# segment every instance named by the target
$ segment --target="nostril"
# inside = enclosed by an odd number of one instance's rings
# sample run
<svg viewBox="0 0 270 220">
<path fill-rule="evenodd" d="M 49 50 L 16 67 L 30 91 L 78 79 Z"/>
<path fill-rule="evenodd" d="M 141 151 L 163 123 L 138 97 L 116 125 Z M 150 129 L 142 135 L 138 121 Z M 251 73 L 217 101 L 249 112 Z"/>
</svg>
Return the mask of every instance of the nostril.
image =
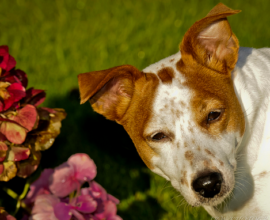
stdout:
<svg viewBox="0 0 270 220">
<path fill-rule="evenodd" d="M 212 198 L 220 192 L 222 181 L 222 177 L 220 173 L 214 172 L 213 173 L 209 173 L 206 175 L 200 177 L 193 181 L 193 189 L 197 192 L 202 196 L 206 198 Z"/>
</svg>

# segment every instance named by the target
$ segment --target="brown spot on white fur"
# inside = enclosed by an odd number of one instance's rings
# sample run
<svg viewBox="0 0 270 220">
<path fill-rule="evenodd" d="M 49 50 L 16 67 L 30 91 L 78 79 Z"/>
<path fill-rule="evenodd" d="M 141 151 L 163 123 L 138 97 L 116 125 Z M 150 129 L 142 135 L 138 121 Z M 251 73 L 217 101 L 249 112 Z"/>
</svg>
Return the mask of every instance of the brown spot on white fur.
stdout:
<svg viewBox="0 0 270 220">
<path fill-rule="evenodd" d="M 194 155 L 192 151 L 186 151 L 185 154 L 185 158 L 190 161 L 192 162 L 192 161 L 194 157 Z"/>
<path fill-rule="evenodd" d="M 184 142 L 184 147 L 187 148 L 188 146 L 186 142 Z"/>
<path fill-rule="evenodd" d="M 257 176 L 260 178 L 262 178 L 266 176 L 268 174 L 266 173 L 268 172 L 264 171 L 262 172 Z"/>
<path fill-rule="evenodd" d="M 187 177 L 186 178 L 187 171 L 183 171 L 183 175 L 180 180 L 181 182 L 181 184 L 188 186 Z"/>
<path fill-rule="evenodd" d="M 207 149 L 205 149 L 205 152 L 210 155 L 210 156 L 215 157 L 215 156 L 212 152 Z"/>
<path fill-rule="evenodd" d="M 169 62 L 172 62 L 176 59 L 173 58 L 169 60 L 171 61 Z"/>
<path fill-rule="evenodd" d="M 224 167 L 224 161 L 223 163 L 220 159 L 219 162 L 222 167 L 223 165 Z"/>
<path fill-rule="evenodd" d="M 167 67 L 165 68 L 161 68 L 163 69 L 159 70 L 157 74 L 159 78 L 160 78 L 163 83 L 172 83 L 172 79 L 174 78 L 174 71 L 171 67 Z"/>
</svg>

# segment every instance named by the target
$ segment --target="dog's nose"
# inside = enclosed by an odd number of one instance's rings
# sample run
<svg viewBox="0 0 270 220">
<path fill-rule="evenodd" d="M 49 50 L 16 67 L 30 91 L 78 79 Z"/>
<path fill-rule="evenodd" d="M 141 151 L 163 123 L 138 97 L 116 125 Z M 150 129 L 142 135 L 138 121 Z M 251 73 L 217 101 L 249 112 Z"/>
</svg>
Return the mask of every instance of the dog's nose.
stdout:
<svg viewBox="0 0 270 220">
<path fill-rule="evenodd" d="M 221 174 L 216 172 L 212 172 L 198 178 L 193 181 L 193 189 L 197 192 L 202 196 L 206 198 L 212 198 L 220 192 L 222 182 L 222 178 Z"/>
</svg>

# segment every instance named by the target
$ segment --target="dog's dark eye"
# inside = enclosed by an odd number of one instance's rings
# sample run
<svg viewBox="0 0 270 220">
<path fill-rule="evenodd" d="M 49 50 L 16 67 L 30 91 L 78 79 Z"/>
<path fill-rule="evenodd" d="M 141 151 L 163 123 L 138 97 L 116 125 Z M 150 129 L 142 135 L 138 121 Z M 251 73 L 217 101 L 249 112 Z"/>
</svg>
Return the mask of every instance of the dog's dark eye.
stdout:
<svg viewBox="0 0 270 220">
<path fill-rule="evenodd" d="M 167 137 L 164 133 L 161 132 L 156 134 L 152 137 L 152 140 L 158 141 Z"/>
<path fill-rule="evenodd" d="M 220 117 L 221 113 L 222 112 L 217 112 L 213 111 L 208 114 L 207 123 L 210 123 L 216 120 Z"/>
</svg>

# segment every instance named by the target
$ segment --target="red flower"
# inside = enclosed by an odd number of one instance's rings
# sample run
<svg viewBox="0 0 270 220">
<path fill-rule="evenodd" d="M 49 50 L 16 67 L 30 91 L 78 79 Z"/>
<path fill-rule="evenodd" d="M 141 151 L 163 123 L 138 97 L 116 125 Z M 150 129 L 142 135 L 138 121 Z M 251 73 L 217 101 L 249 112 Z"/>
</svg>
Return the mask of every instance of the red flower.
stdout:
<svg viewBox="0 0 270 220">
<path fill-rule="evenodd" d="M 4 70 L 8 71 L 15 67 L 16 63 L 15 59 L 10 55 L 9 56 L 9 51 L 8 46 L 0 46 L 0 68 L 4 69 Z"/>
</svg>

